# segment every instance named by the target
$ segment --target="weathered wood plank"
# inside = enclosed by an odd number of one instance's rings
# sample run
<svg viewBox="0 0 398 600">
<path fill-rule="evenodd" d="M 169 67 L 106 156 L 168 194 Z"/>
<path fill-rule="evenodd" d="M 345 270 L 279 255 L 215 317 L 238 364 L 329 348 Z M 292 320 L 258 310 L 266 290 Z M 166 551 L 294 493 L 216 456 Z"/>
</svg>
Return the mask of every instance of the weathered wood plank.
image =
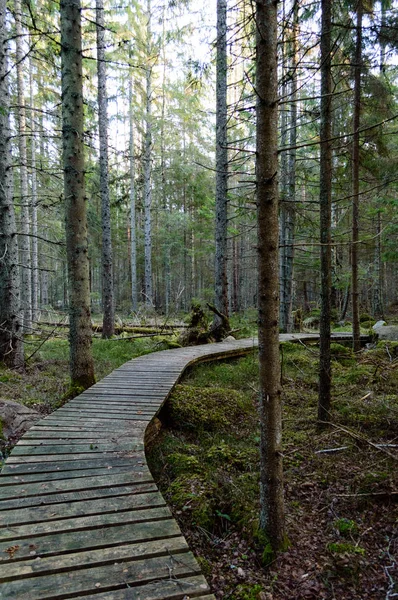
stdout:
<svg viewBox="0 0 398 600">
<path fill-rule="evenodd" d="M 28 483 L 25 481 L 16 484 L 15 479 L 9 486 L 0 486 L 0 499 L 11 499 L 15 497 L 20 498 L 31 496 L 47 494 L 55 494 L 67 491 L 80 490 L 91 490 L 104 488 L 112 486 L 129 485 L 140 485 L 153 482 L 152 476 L 148 474 L 146 477 L 141 477 L 137 482 L 137 477 L 135 473 L 127 473 L 113 474 L 113 471 L 107 471 L 106 475 L 80 477 L 73 479 L 58 479 L 51 481 Z"/>
<path fill-rule="evenodd" d="M 78 596 L 73 600 L 163 600 L 166 598 L 169 600 L 181 600 L 185 597 L 201 600 L 215 600 L 214 595 L 197 595 L 209 591 L 209 587 L 203 576 L 195 576 L 193 577 L 186 577 L 152 582 L 147 584 L 140 585 L 127 589 L 123 589 L 86 596 Z"/>
<path fill-rule="evenodd" d="M 12 544 L 8 541 L 0 543 L 0 563 L 16 563 L 20 560 L 25 559 L 33 560 L 34 557 L 43 557 L 52 555 L 57 556 L 62 548 L 61 554 L 85 550 L 92 550 L 96 548 L 105 548 L 119 545 L 145 542 L 151 540 L 165 540 L 169 538 L 181 536 L 181 532 L 173 517 L 156 521 L 115 524 L 111 524 L 103 527 L 45 535 L 31 536 L 27 539 L 21 539 Z"/>
<path fill-rule="evenodd" d="M 130 510 L 134 508 L 141 509 L 145 507 L 160 507 L 165 505 L 165 501 L 159 492 L 141 493 L 131 494 L 128 496 L 114 496 L 107 502 L 100 500 L 86 500 L 63 503 L 47 506 L 39 506 L 32 508 L 24 508 L 5 510 L 0 512 L 0 526 L 9 526 L 13 524 L 20 525 L 31 523 L 37 523 L 65 518 L 70 518 L 92 514 L 98 514 L 110 512 L 114 513 L 126 511 Z"/>
<path fill-rule="evenodd" d="M 105 513 L 72 518 L 65 518 L 53 521 L 47 521 L 22 525 L 16 525 L 6 526 L 0 529 L 0 541 L 5 542 L 10 546 L 16 543 L 19 544 L 22 539 L 30 540 L 37 536 L 76 531 L 91 531 L 117 525 L 121 525 L 126 526 L 133 523 L 148 522 L 148 523 L 171 518 L 171 513 L 169 508 L 165 505 L 160 507 L 150 507 L 122 512 Z M 62 549 L 58 548 L 57 553 L 62 553 Z"/>
<path fill-rule="evenodd" d="M 107 498 L 146 492 L 153 492 L 157 491 L 156 483 L 134 483 L 133 485 L 127 486 L 116 486 L 103 487 L 95 489 L 73 490 L 67 492 L 41 495 L 39 493 L 34 496 L 24 497 L 22 490 L 20 497 L 13 499 L 0 500 L 0 512 L 7 509 L 20 509 L 28 507 L 41 506 L 63 503 L 68 502 L 83 501 L 98 499 L 102 499 L 106 502 Z"/>
<path fill-rule="evenodd" d="M 74 444 L 72 445 L 68 443 L 36 444 L 21 443 L 16 445 L 13 450 L 13 456 L 19 456 L 26 455 L 30 456 L 48 454 L 64 454 L 68 455 L 72 454 L 91 453 L 97 453 L 121 452 L 125 451 L 137 453 L 140 452 L 144 457 L 142 442 L 135 444 L 126 442 L 122 443 L 96 443 Z"/>
<path fill-rule="evenodd" d="M 59 474 L 63 471 L 73 471 L 105 468 L 110 469 L 114 467 L 127 467 L 132 469 L 134 466 L 129 458 L 100 457 L 94 459 L 91 455 L 90 460 L 62 461 L 56 461 L 48 463 L 44 462 L 13 464 L 7 461 L 3 468 L 4 474 L 25 475 L 32 473 L 43 473 L 50 472 Z M 135 466 L 136 470 L 144 470 L 139 466 Z"/>
<path fill-rule="evenodd" d="M 96 591 L 106 591 L 115 587 L 124 588 L 139 581 L 143 583 L 158 580 L 168 580 L 172 577 L 199 574 L 198 564 L 191 553 L 168 555 L 151 557 L 143 560 L 127 560 L 104 565 L 97 567 L 85 568 L 63 572 L 55 572 L 50 575 L 39 576 L 16 579 L 3 583 L 0 587 L 0 600 L 9 600 L 13 598 L 20 600 L 48 600 L 60 597 L 64 599 L 76 597 L 79 593 Z"/>
</svg>

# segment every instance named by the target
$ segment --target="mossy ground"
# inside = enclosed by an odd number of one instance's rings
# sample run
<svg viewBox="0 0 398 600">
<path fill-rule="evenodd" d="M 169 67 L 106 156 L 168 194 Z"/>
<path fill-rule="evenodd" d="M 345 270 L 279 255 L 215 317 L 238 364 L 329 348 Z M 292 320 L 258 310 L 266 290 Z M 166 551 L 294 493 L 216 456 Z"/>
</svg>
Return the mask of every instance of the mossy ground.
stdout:
<svg viewBox="0 0 398 600">
<path fill-rule="evenodd" d="M 398 344 L 382 343 L 355 356 L 345 345 L 333 344 L 333 394 L 332 427 L 319 433 L 316 426 L 318 371 L 318 347 L 287 343 L 282 346 L 282 372 L 284 396 L 284 456 L 287 528 L 291 547 L 266 569 L 261 562 L 261 548 L 256 537 L 258 506 L 258 473 L 257 364 L 255 356 L 228 363 L 197 366 L 171 396 L 164 430 L 148 456 L 151 467 L 186 536 L 203 564 L 216 597 L 232 600 L 338 599 L 345 600 L 385 600 L 389 585 L 397 594 L 398 509 L 391 492 L 398 490 L 397 464 L 398 449 L 381 445 L 398 443 Z M 333 452 L 323 452 L 334 448 L 344 448 Z"/>
</svg>

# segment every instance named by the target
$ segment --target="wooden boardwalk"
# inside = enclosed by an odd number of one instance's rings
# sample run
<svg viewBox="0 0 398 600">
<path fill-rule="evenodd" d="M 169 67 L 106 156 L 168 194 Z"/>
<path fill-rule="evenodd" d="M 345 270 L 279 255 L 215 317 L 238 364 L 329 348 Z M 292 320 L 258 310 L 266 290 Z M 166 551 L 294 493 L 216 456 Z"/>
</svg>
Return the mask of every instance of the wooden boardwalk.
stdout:
<svg viewBox="0 0 398 600">
<path fill-rule="evenodd" d="M 14 448 L 3 469 L 0 481 L 0 600 L 145 600 L 197 598 L 208 600 L 214 599 L 198 565 L 153 480 L 146 463 L 144 449 L 144 436 L 147 425 L 159 411 L 186 367 L 195 362 L 243 355 L 257 346 L 257 340 L 247 339 L 153 353 L 128 362 L 95 385 L 32 427 Z M 317 334 L 281 335 L 281 341 L 317 339 Z"/>
</svg>

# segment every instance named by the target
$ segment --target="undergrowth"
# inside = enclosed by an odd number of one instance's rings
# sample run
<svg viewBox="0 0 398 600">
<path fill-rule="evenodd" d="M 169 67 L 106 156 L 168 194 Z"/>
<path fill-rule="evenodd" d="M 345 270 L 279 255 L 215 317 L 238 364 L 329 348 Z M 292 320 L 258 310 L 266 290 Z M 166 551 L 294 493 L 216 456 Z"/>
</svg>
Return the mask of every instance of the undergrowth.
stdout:
<svg viewBox="0 0 398 600">
<path fill-rule="evenodd" d="M 288 534 L 293 546 L 266 570 L 261 563 L 261 549 L 257 536 L 259 504 L 258 480 L 259 460 L 258 455 L 259 431 L 257 414 L 258 366 L 255 355 L 233 362 L 196 366 L 170 397 L 163 430 L 160 438 L 147 454 L 150 466 L 164 494 L 190 543 L 205 566 L 216 597 L 232 600 L 265 599 L 281 600 L 293 598 L 384 600 L 388 586 L 385 567 L 391 561 L 391 574 L 396 567 L 391 550 L 397 543 L 397 511 L 391 493 L 398 489 L 395 440 L 398 435 L 398 344 L 382 343 L 355 356 L 348 346 L 332 343 L 333 395 L 331 428 L 319 433 L 316 424 L 319 356 L 317 346 L 286 343 L 281 346 L 282 362 L 285 490 Z"/>
</svg>

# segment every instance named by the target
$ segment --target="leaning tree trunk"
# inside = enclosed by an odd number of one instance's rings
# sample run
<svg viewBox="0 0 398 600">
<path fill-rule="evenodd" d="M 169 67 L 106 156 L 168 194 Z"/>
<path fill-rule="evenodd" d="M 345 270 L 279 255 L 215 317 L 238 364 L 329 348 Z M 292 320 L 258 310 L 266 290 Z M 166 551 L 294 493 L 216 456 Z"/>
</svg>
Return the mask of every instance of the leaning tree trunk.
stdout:
<svg viewBox="0 0 398 600">
<path fill-rule="evenodd" d="M 84 171 L 83 112 L 82 73 L 81 20 L 81 9 L 80 0 L 61 0 L 60 11 L 61 33 L 61 53 L 63 158 L 65 209 L 66 243 L 69 285 L 70 353 L 70 367 L 72 388 L 87 388 L 95 383 L 94 370 L 91 348 L 91 337 L 92 331 L 90 313 L 89 271 L 86 205 Z"/>
<path fill-rule="evenodd" d="M 279 343 L 278 244 L 278 112 L 277 99 L 278 95 L 277 78 L 277 4 L 272 0 L 256 0 L 256 23 L 257 27 L 256 44 L 257 55 L 256 68 L 257 114 L 256 180 L 257 184 L 258 252 L 258 288 L 260 387 L 260 425 L 261 431 L 260 454 L 260 526 L 267 536 L 274 552 L 280 550 L 285 542 L 282 453 L 282 429 Z"/>
<path fill-rule="evenodd" d="M 13 199 L 9 118 L 9 94 L 7 72 L 8 32 L 6 28 L 6 0 L 0 0 L 0 105 L 2 109 L 0 113 L 0 250 L 0 361 L 4 362 L 8 367 L 15 368 L 22 367 L 24 362 L 23 353 L 19 291 L 20 287 L 20 281 L 18 263 L 18 249 Z"/>
<path fill-rule="evenodd" d="M 217 0 L 217 55 L 216 78 L 216 211 L 215 234 L 215 305 L 218 311 L 227 316 L 228 312 L 227 256 L 227 197 L 228 175 L 227 123 L 227 0 Z M 214 326 L 218 326 L 221 322 L 219 317 L 215 313 Z"/>
<path fill-rule="evenodd" d="M 331 145 L 332 123 L 332 87 L 331 64 L 331 0 L 322 0 L 321 35 L 321 96 L 320 153 L 320 236 L 321 246 L 320 250 L 321 268 L 321 304 L 320 327 L 320 354 L 319 377 L 318 418 L 320 422 L 330 421 L 331 387 L 331 357 L 330 353 L 331 321 L 331 206 L 332 178 L 332 149 Z"/>
<path fill-rule="evenodd" d="M 24 51 L 23 44 L 22 11 L 20 0 L 15 0 L 14 8 L 15 12 L 16 40 L 16 56 L 17 90 L 18 106 L 17 110 L 18 118 L 18 134 L 20 186 L 21 212 L 21 230 L 20 249 L 22 268 L 22 282 L 23 322 L 25 332 L 31 333 L 32 322 L 31 283 L 31 261 L 30 238 L 30 218 L 28 184 L 27 150 L 26 110 L 25 105 L 25 88 L 23 72 Z"/>
<path fill-rule="evenodd" d="M 352 169 L 352 237 L 351 256 L 352 278 L 352 312 L 353 334 L 353 348 L 356 353 L 361 349 L 360 339 L 359 296 L 358 257 L 359 227 L 359 132 L 360 122 L 361 92 L 360 88 L 361 84 L 362 41 L 362 15 L 363 13 L 362 0 L 358 0 L 357 10 L 356 33 L 356 44 L 354 66 L 354 102 L 353 125 Z"/>
<path fill-rule="evenodd" d="M 100 154 L 99 158 L 100 176 L 100 189 L 102 212 L 102 294 L 103 316 L 103 327 L 102 338 L 111 338 L 114 334 L 114 323 L 115 319 L 113 273 L 110 200 L 109 195 L 108 160 L 108 128 L 106 74 L 105 51 L 105 24 L 103 0 L 96 0 L 96 18 L 97 52 L 98 98 L 98 117 Z"/>
</svg>

